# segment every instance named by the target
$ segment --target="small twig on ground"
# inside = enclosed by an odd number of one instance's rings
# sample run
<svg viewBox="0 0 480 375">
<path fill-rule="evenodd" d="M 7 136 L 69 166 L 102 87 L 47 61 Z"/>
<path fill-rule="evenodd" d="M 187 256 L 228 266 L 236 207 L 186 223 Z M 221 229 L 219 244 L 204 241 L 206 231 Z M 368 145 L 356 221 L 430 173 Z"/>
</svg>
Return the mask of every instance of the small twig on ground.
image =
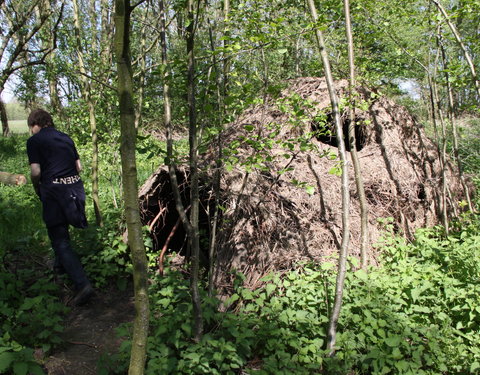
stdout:
<svg viewBox="0 0 480 375">
<path fill-rule="evenodd" d="M 65 341 L 68 343 L 74 345 L 82 345 L 90 347 L 95 349 L 99 349 L 98 348 L 96 345 L 87 343 L 86 342 L 72 341 Z"/>
</svg>

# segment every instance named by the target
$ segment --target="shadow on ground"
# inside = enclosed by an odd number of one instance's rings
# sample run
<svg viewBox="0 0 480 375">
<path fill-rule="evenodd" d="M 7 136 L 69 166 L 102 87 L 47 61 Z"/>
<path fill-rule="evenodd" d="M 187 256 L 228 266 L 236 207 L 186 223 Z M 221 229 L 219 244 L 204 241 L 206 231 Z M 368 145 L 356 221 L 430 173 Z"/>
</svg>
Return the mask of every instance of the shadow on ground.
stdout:
<svg viewBox="0 0 480 375">
<path fill-rule="evenodd" d="M 134 313 L 133 293 L 132 288 L 128 288 L 123 292 L 112 286 L 110 289 L 97 290 L 95 295 L 86 305 L 73 308 L 66 320 L 66 326 L 63 335 L 64 345 L 58 348 L 44 363 L 49 375 L 96 375 L 99 358 L 103 355 L 115 352 L 122 342 L 116 335 L 116 329 L 120 324 L 133 321 Z"/>
</svg>

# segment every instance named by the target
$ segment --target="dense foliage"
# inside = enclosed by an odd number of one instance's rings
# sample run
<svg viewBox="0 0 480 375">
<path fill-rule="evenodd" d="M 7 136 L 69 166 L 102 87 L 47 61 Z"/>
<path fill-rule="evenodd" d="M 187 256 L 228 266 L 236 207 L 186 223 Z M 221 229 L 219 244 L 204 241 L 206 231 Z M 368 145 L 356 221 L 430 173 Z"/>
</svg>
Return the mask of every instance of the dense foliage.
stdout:
<svg viewBox="0 0 480 375">
<path fill-rule="evenodd" d="M 413 244 L 391 235 L 387 225 L 383 243 L 378 245 L 378 265 L 365 272 L 351 258 L 335 356 L 330 358 L 324 350 L 327 324 L 333 299 L 335 258 L 329 264 L 297 264 L 296 269 L 264 277 L 262 287 L 251 290 L 242 285 L 241 274 L 227 298 L 202 296 L 206 333 L 198 344 L 192 338 L 192 308 L 187 271 L 170 269 L 162 279 L 152 274 L 151 301 L 152 324 L 149 339 L 147 373 L 202 374 L 299 374 L 318 373 L 321 368 L 330 374 L 480 374 L 480 309 L 478 301 L 480 272 L 480 218 L 467 214 L 453 221 L 448 236 L 441 227 L 419 231 Z M 71 235 L 90 275 L 98 287 L 111 283 L 123 289 L 132 271 L 130 255 L 121 235 L 125 232 L 120 167 L 118 109 L 113 48 L 113 2 L 109 0 L 78 1 L 79 13 L 70 3 L 58 0 L 12 0 L 0 3 L 0 95 L 9 85 L 20 103 L 10 103 L 6 109 L 9 120 L 25 120 L 29 107 L 44 106 L 53 112 L 57 126 L 73 136 L 86 170 L 83 174 L 88 197 L 93 195 L 91 162 L 96 156 L 91 133 L 98 137 L 99 198 L 104 224 Z M 449 157 L 458 152 L 463 170 L 479 187 L 480 137 L 478 114 L 478 79 L 467 63 L 467 53 L 479 71 L 480 37 L 478 30 L 480 4 L 478 0 L 441 1 L 449 17 L 442 16 L 433 0 L 366 0 L 352 4 L 355 61 L 358 83 L 393 96 L 412 110 L 440 146 L 444 144 Z M 251 1 L 197 3 L 195 31 L 195 98 L 202 147 L 247 107 L 263 102 L 268 94 L 277 93 L 292 78 L 322 75 L 323 66 L 315 47 L 314 27 L 323 29 L 335 79 L 349 78 L 342 1 L 318 0 L 319 24 L 311 23 L 304 1 L 255 0 Z M 20 375 L 43 373 L 39 351 L 46 355 L 61 344 L 60 334 L 67 309 L 62 302 L 62 290 L 50 269 L 51 250 L 41 218 L 40 204 L 30 186 L 1 186 L 0 196 L 0 373 Z M 184 1 L 168 2 L 167 20 L 168 65 L 160 64 L 159 2 L 139 1 L 132 15 L 131 47 L 135 90 L 138 178 L 141 183 L 166 159 L 165 146 L 158 135 L 163 134 L 164 72 L 169 73 L 177 163 L 186 163 L 187 96 L 185 31 L 188 25 Z M 0 137 L 0 171 L 29 175 L 25 151 L 26 136 Z M 103 374 L 125 373 L 128 361 L 130 326 L 120 331 L 127 339 L 118 355 L 103 358 Z M 460 142 L 457 151 L 453 144 L 453 119 L 457 123 Z M 225 148 L 226 169 L 236 163 Z M 454 23 L 461 41 L 454 34 L 446 20 Z M 291 117 L 302 117 L 303 103 Z M 453 107 L 448 102 L 448 88 L 452 88 Z M 157 254 L 148 253 L 152 268 Z M 93 222 L 94 213 L 90 203 L 88 217 Z M 146 248 L 151 248 L 151 239 L 145 235 Z M 92 117 L 98 126 L 92 132 Z"/>
<path fill-rule="evenodd" d="M 242 275 L 237 275 L 234 292 L 225 301 L 203 295 L 205 320 L 208 326 L 208 332 L 200 343 L 192 342 L 192 315 L 188 281 L 180 271 L 169 270 L 163 278 L 156 278 L 151 288 L 152 328 L 149 341 L 147 374 L 169 373 L 182 374 L 235 374 L 241 369 L 252 374 L 314 374 L 323 368 L 329 374 L 422 374 L 474 374 L 480 370 L 480 309 L 477 296 L 480 291 L 480 222 L 478 217 L 468 216 L 457 223 L 457 231 L 444 238 L 441 227 L 419 231 L 414 242 L 408 243 L 387 233 L 378 248 L 382 266 L 372 267 L 367 272 L 357 269 L 358 262 L 352 258 L 340 323 L 336 357 L 328 359 L 324 350 L 325 333 L 335 280 L 333 263 L 298 265 L 296 269 L 283 274 L 274 274 L 263 278 L 264 286 L 253 291 L 242 286 Z M 129 350 L 129 341 L 123 344 L 123 354 L 116 363 L 105 364 L 111 373 L 116 368 L 122 373 Z"/>
</svg>

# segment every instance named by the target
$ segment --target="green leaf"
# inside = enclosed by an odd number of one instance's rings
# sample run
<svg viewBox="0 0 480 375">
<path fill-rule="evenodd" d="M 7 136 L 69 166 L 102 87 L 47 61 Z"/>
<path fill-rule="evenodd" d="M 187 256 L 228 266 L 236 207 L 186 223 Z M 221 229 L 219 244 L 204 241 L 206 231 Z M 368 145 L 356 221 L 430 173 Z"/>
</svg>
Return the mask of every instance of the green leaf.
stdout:
<svg viewBox="0 0 480 375">
<path fill-rule="evenodd" d="M 416 301 L 422 292 L 422 290 L 418 288 L 416 289 L 414 289 L 410 290 L 411 297 L 414 302 Z"/>
<path fill-rule="evenodd" d="M 367 281 L 368 279 L 368 275 L 366 271 L 362 269 L 360 269 L 354 273 L 355 277 L 363 281 Z"/>
<path fill-rule="evenodd" d="M 198 363 L 200 359 L 200 355 L 197 353 L 193 352 L 185 355 L 185 358 L 189 359 L 194 363 Z"/>
<path fill-rule="evenodd" d="M 253 299 L 253 295 L 252 291 L 248 289 L 244 289 L 242 292 L 242 296 L 244 300 L 251 300 Z"/>
<path fill-rule="evenodd" d="M 267 284 L 265 290 L 266 288 L 266 292 L 269 297 L 274 291 L 275 291 L 276 287 L 274 284 Z"/>
<path fill-rule="evenodd" d="M 338 167 L 332 167 L 328 172 L 328 173 L 333 175 L 340 176 L 342 175 L 342 169 Z"/>
<path fill-rule="evenodd" d="M 476 370 L 480 368 L 480 363 L 477 361 L 473 362 L 470 366 L 470 373 L 472 373 L 473 374 L 475 370 Z"/>
<path fill-rule="evenodd" d="M 32 364 L 31 363 L 28 370 L 29 374 L 30 375 L 45 375 L 45 373 L 41 367 L 37 364 L 35 363 Z"/>
<path fill-rule="evenodd" d="M 403 360 L 400 361 L 396 362 L 395 361 L 395 366 L 398 370 L 403 371 L 400 373 L 404 373 L 409 367 L 409 363 L 407 361 Z M 398 357 L 397 357 L 395 358 L 400 358 Z"/>
<path fill-rule="evenodd" d="M 26 375 L 28 370 L 28 363 L 24 362 L 15 362 L 13 366 L 14 374 L 17 375 Z"/>
<path fill-rule="evenodd" d="M 392 352 L 392 356 L 394 359 L 398 359 L 402 358 L 402 354 L 399 348 L 397 347 L 395 347 Z"/>
<path fill-rule="evenodd" d="M 9 352 L 2 352 L 4 353 L 0 353 L 0 373 L 5 373 L 7 369 L 9 369 L 11 365 L 11 364 L 14 360 L 14 356 L 13 353 Z"/>
<path fill-rule="evenodd" d="M 315 192 L 315 188 L 313 186 L 309 186 L 309 185 L 305 187 L 306 192 L 310 195 L 313 195 Z"/>
<path fill-rule="evenodd" d="M 335 266 L 335 264 L 330 262 L 325 262 L 321 264 L 321 270 L 322 270 L 326 271 L 334 268 Z"/>
<path fill-rule="evenodd" d="M 415 305 L 414 307 L 413 305 L 413 310 L 417 312 L 424 313 L 430 313 L 431 311 L 431 309 L 425 306 L 421 306 Z"/>
<path fill-rule="evenodd" d="M 400 343 L 402 339 L 401 336 L 395 335 L 397 336 L 390 336 L 385 339 L 385 342 L 388 346 L 393 347 L 397 347 Z"/>
<path fill-rule="evenodd" d="M 229 305 L 230 305 L 236 301 L 240 298 L 238 294 L 234 293 L 231 297 L 226 300 L 226 304 Z"/>
</svg>

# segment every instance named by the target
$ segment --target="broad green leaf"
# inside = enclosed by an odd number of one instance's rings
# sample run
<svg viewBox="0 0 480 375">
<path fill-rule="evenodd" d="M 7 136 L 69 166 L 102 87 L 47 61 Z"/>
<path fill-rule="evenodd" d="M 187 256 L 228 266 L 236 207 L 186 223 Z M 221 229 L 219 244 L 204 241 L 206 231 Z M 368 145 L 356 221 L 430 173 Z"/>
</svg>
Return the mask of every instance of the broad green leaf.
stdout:
<svg viewBox="0 0 480 375">
<path fill-rule="evenodd" d="M 360 269 L 354 273 L 355 277 L 363 281 L 367 281 L 368 279 L 368 275 L 366 271 L 362 269 Z"/>
<path fill-rule="evenodd" d="M 39 365 L 35 363 L 29 365 L 29 370 L 28 368 L 29 375 L 45 375 L 45 373 Z"/>
<path fill-rule="evenodd" d="M 9 369 L 11 365 L 14 360 L 14 354 L 10 352 L 2 352 L 4 353 L 0 353 L 0 373 L 5 373 L 7 369 Z"/>
<path fill-rule="evenodd" d="M 313 186 L 307 185 L 305 188 L 306 192 L 310 195 L 313 195 L 315 192 L 315 188 Z"/>
<path fill-rule="evenodd" d="M 388 346 L 393 347 L 397 347 L 400 343 L 402 339 L 401 336 L 395 335 L 397 336 L 390 336 L 385 339 L 385 342 Z"/>
<path fill-rule="evenodd" d="M 416 288 L 411 290 L 411 295 L 412 299 L 414 302 L 417 301 L 418 298 L 421 294 L 423 290 L 419 288 Z"/>
<path fill-rule="evenodd" d="M 27 362 L 15 362 L 13 366 L 14 374 L 17 375 L 26 375 L 29 367 Z"/>
<path fill-rule="evenodd" d="M 477 361 L 473 362 L 470 366 L 470 373 L 474 374 L 473 373 L 477 370 L 480 369 L 480 363 Z"/>
<path fill-rule="evenodd" d="M 267 284 L 266 287 L 266 292 L 269 297 L 272 293 L 273 293 L 276 288 L 277 287 L 273 284 Z"/>
<path fill-rule="evenodd" d="M 326 262 L 322 263 L 320 267 L 321 267 L 322 270 L 326 271 L 334 268 L 335 266 L 335 264 L 330 262 Z"/>
</svg>

